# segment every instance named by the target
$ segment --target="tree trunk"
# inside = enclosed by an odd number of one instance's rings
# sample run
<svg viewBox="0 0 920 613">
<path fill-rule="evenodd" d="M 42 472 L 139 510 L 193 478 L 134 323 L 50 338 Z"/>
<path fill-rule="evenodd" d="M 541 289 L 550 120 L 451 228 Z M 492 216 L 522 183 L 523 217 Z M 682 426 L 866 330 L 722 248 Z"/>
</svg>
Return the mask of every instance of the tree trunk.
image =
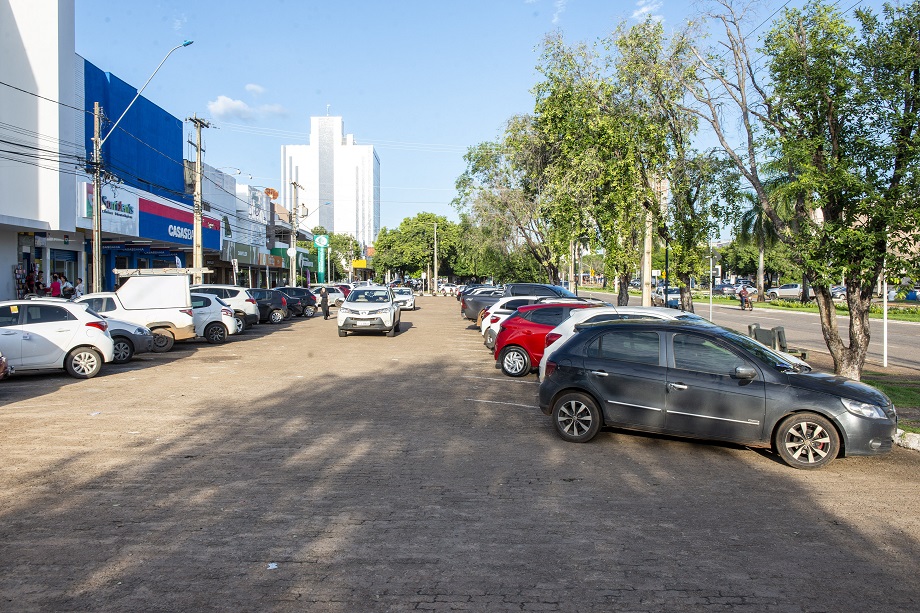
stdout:
<svg viewBox="0 0 920 613">
<path fill-rule="evenodd" d="M 764 257 L 765 249 L 763 239 L 761 235 L 758 239 L 758 261 L 757 284 L 757 301 L 761 302 L 765 302 L 765 291 L 764 274 L 765 272 Z"/>
<path fill-rule="evenodd" d="M 628 292 L 631 275 L 630 273 L 624 273 L 619 276 L 619 289 L 617 299 L 617 306 L 628 306 L 629 300 L 629 296 Z"/>
<path fill-rule="evenodd" d="M 872 295 L 871 291 L 847 292 L 847 302 L 850 310 L 849 327 L 850 346 L 845 345 L 840 335 L 835 307 L 828 288 L 815 288 L 814 289 L 822 325 L 822 332 L 834 363 L 834 370 L 836 374 L 859 380 L 866 359 L 870 337 L 868 313 Z"/>
<path fill-rule="evenodd" d="M 685 273 L 680 273 L 678 277 L 682 283 L 680 288 L 681 304 L 681 309 L 688 312 L 694 312 L 694 308 L 691 290 L 691 277 L 689 272 Z"/>
</svg>

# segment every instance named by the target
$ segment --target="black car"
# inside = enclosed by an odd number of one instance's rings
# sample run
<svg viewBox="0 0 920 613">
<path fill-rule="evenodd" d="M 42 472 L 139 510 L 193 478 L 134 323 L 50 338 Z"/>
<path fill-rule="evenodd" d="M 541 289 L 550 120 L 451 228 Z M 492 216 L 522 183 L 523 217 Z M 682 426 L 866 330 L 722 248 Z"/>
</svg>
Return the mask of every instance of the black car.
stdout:
<svg viewBox="0 0 920 613">
<path fill-rule="evenodd" d="M 771 446 L 790 467 L 810 469 L 819 468 L 839 456 L 872 455 L 891 451 L 897 422 L 895 407 L 884 394 L 865 384 L 839 376 L 814 372 L 805 366 L 791 364 L 786 357 L 741 334 L 709 324 L 675 321 L 636 320 L 575 326 L 578 331 L 551 355 L 539 393 L 541 411 L 551 416 L 561 438 L 573 442 L 588 442 L 604 425 L 688 437 L 722 440 L 760 447 Z"/>
<path fill-rule="evenodd" d="M 249 288 L 250 293 L 257 302 L 260 314 L 260 322 L 269 322 L 275 324 L 281 323 L 285 319 L 289 317 L 288 302 L 286 296 L 281 292 L 269 289 Z"/>
<path fill-rule="evenodd" d="M 287 296 L 299 299 L 301 303 L 300 308 L 292 314 L 306 317 L 312 317 L 315 313 L 317 309 L 317 303 L 315 295 L 309 289 L 300 287 L 276 287 L 275 290 L 283 292 Z"/>
</svg>

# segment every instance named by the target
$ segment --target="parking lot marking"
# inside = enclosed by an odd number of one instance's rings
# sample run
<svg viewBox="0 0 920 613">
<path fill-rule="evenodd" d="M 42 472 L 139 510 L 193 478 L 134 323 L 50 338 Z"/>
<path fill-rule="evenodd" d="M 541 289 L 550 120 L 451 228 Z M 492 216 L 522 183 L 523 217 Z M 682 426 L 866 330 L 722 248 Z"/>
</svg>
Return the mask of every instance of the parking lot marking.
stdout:
<svg viewBox="0 0 920 613">
<path fill-rule="evenodd" d="M 485 400 L 467 398 L 466 401 L 478 402 L 485 403 L 497 404 L 521 407 L 526 408 L 530 408 L 534 409 L 539 407 L 532 405 L 527 405 L 514 403 Z"/>
</svg>

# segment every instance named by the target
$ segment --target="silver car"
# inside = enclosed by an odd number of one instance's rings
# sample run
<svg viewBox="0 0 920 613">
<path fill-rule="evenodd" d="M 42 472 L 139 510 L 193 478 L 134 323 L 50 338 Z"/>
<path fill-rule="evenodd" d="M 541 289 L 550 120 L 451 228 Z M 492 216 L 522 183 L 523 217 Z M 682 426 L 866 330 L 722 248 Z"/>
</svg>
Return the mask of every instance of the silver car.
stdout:
<svg viewBox="0 0 920 613">
<path fill-rule="evenodd" d="M 411 288 L 399 287 L 392 289 L 395 299 L 395 301 L 401 310 L 414 310 L 416 309 L 414 293 Z"/>
<path fill-rule="evenodd" d="M 108 324 L 108 329 L 114 345 L 113 362 L 119 364 L 128 362 L 137 354 L 152 351 L 153 345 L 153 334 L 149 328 L 134 323 L 103 316 Z"/>
</svg>

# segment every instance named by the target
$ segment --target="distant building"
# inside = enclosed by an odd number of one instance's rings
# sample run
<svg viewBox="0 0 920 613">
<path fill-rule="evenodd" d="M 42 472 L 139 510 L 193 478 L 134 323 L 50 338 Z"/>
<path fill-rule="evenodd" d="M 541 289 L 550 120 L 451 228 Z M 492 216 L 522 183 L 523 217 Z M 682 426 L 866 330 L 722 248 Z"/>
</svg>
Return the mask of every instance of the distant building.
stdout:
<svg viewBox="0 0 920 613">
<path fill-rule="evenodd" d="M 296 182 L 302 187 L 298 190 L 300 229 L 309 231 L 318 225 L 333 233 L 348 234 L 354 237 L 365 247 L 372 245 L 380 229 L 380 163 L 373 146 L 356 144 L 354 135 L 344 135 L 344 123 L 342 117 L 311 117 L 309 145 L 284 145 L 281 152 L 282 172 L 281 198 L 283 207 L 292 211 L 299 210 L 294 201 L 295 190 L 291 182 Z"/>
</svg>

